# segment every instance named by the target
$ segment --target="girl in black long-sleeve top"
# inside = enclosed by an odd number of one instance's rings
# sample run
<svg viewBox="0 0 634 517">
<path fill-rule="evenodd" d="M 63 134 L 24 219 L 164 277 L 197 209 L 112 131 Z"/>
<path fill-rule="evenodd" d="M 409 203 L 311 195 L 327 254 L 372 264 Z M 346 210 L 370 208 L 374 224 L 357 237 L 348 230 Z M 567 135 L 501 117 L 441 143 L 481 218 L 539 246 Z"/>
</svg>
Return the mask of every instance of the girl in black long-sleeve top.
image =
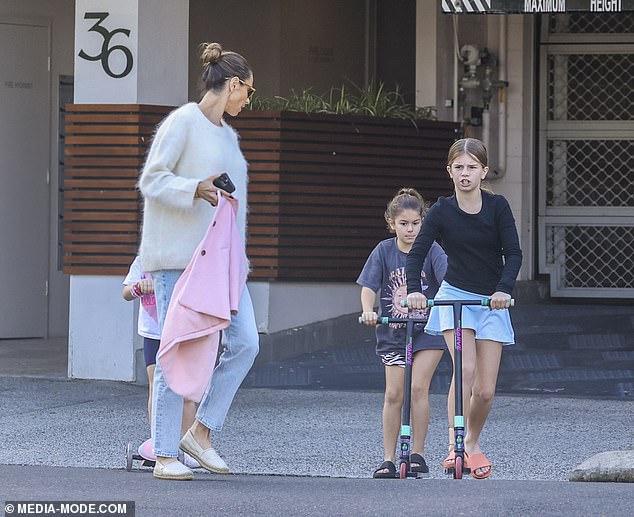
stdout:
<svg viewBox="0 0 634 517">
<path fill-rule="evenodd" d="M 447 170 L 454 184 L 454 196 L 439 199 L 427 214 L 420 232 L 407 258 L 406 275 L 409 280 L 419 278 L 423 262 L 433 242 L 439 239 L 447 255 L 447 272 L 435 299 L 480 299 L 487 296 L 491 299 L 490 308 L 475 306 L 464 306 L 462 319 L 463 389 L 464 411 L 466 418 L 465 448 L 467 455 L 466 463 L 475 478 L 487 478 L 492 471 L 492 465 L 480 449 L 479 438 L 493 401 L 503 345 L 514 344 L 514 334 L 508 311 L 512 290 L 522 262 L 522 254 L 512 212 L 505 198 L 482 190 L 481 184 L 488 172 L 486 147 L 478 140 L 470 138 L 456 141 L 449 150 Z M 453 319 L 451 306 L 434 306 L 431 311 L 426 333 L 443 334 L 453 358 Z M 454 465 L 453 443 L 454 386 L 452 381 L 448 399 L 450 454 L 443 463 L 446 468 Z M 427 305 L 419 284 L 408 281 L 408 308 L 419 309 Z"/>
</svg>

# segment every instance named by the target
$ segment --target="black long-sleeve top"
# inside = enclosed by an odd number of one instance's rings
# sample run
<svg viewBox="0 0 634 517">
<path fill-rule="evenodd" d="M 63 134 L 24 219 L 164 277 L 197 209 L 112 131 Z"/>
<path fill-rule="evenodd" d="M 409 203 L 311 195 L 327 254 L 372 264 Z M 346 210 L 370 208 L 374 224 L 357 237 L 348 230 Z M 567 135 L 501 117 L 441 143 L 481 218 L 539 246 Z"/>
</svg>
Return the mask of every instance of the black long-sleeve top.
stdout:
<svg viewBox="0 0 634 517">
<path fill-rule="evenodd" d="M 522 262 L 522 255 L 514 219 L 509 204 L 503 196 L 482 191 L 482 207 L 479 213 L 475 214 L 466 213 L 459 208 L 455 195 L 439 198 L 426 215 L 421 229 L 407 257 L 406 266 L 407 287 L 408 293 L 421 291 L 420 282 L 415 281 L 420 278 L 423 262 L 434 240 L 440 240 L 448 259 L 447 270 L 445 280 L 453 286 L 470 292 L 487 296 L 499 291 L 511 294 Z"/>
</svg>

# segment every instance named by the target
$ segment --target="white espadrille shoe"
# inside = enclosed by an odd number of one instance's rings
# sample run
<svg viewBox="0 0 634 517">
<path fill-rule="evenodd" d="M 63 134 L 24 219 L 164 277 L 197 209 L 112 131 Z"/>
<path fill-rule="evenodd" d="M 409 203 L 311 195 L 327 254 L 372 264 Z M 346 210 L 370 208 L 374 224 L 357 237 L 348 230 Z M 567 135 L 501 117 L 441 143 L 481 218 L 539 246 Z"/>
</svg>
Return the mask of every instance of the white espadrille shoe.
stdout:
<svg viewBox="0 0 634 517">
<path fill-rule="evenodd" d="M 192 480 L 194 476 L 193 471 L 179 461 L 178 460 L 164 464 L 157 460 L 153 471 L 153 475 L 155 478 L 171 480 Z"/>
<path fill-rule="evenodd" d="M 188 454 L 197 461 L 201 467 L 213 473 L 221 474 L 225 474 L 229 473 L 229 469 L 225 462 L 217 453 L 214 448 L 204 449 L 197 443 L 190 430 L 188 430 L 179 443 L 179 448 L 184 452 Z"/>
</svg>

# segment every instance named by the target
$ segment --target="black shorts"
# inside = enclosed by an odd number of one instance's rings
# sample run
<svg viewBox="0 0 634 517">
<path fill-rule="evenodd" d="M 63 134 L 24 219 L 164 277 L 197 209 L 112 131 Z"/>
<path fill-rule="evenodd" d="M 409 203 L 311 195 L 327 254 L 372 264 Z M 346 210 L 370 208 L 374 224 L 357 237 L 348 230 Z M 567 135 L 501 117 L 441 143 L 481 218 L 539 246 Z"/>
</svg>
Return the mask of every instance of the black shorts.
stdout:
<svg viewBox="0 0 634 517">
<path fill-rule="evenodd" d="M 160 343 L 160 340 L 144 337 L 144 347 L 143 345 L 144 352 L 144 356 L 146 367 L 156 364 L 156 358 Z"/>
</svg>

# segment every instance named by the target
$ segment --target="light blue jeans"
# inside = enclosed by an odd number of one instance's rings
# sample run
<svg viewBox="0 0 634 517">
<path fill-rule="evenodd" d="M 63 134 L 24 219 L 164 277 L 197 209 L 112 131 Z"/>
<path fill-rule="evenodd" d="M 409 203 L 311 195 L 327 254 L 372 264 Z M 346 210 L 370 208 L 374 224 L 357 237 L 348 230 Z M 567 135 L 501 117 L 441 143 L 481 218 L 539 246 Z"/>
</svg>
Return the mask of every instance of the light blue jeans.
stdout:
<svg viewBox="0 0 634 517">
<path fill-rule="evenodd" d="M 224 348 L 210 382 L 197 410 L 196 419 L 213 431 L 220 431 L 236 392 L 253 364 L 259 350 L 259 338 L 250 294 L 245 286 L 239 303 L 238 314 L 232 317 L 230 326 L 223 331 L 222 343 Z M 152 414 L 152 435 L 154 443 L 154 454 L 163 457 L 177 457 L 179 452 L 178 443 L 181 437 L 181 426 L 183 406 L 183 398 L 168 387 L 157 359 L 153 387 Z M 169 303 L 176 282 L 183 270 L 164 270 L 152 273 L 154 284 L 159 325 L 162 330 Z"/>
</svg>

